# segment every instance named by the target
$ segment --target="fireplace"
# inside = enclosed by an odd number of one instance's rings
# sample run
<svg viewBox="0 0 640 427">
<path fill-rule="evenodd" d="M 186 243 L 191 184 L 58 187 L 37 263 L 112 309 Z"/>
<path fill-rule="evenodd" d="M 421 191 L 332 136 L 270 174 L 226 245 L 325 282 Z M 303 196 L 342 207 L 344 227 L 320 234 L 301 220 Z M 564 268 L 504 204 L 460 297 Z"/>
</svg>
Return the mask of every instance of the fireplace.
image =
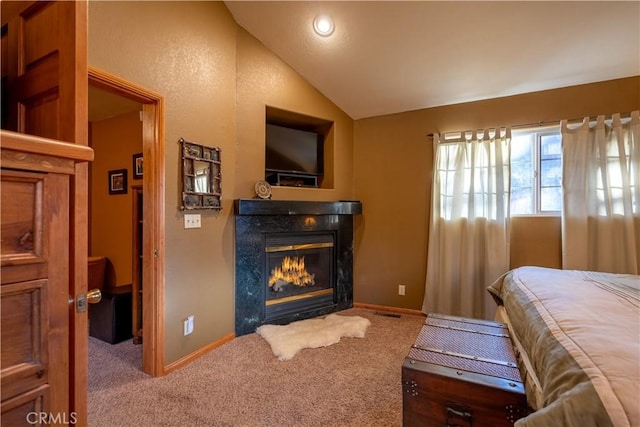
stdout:
<svg viewBox="0 0 640 427">
<path fill-rule="evenodd" d="M 353 215 L 361 213 L 361 204 L 357 202 L 312 202 L 242 199 L 235 202 L 236 229 L 236 336 L 254 332 L 257 327 L 266 323 L 283 324 L 348 308 L 353 305 Z"/>
<path fill-rule="evenodd" d="M 274 235 L 266 235 L 266 244 L 265 249 L 266 259 L 265 318 L 266 322 L 291 314 L 333 304 L 335 283 L 334 270 L 335 257 L 334 252 L 334 233 L 325 233 L 305 232 L 307 233 L 286 233 Z"/>
</svg>

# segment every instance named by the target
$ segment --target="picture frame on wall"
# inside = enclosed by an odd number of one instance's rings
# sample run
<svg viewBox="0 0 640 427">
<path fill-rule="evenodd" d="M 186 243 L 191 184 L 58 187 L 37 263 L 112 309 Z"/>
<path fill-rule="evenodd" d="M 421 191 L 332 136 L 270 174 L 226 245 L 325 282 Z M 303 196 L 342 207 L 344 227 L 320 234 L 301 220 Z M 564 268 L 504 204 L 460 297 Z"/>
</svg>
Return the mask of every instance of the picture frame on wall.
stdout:
<svg viewBox="0 0 640 427">
<path fill-rule="evenodd" d="M 108 172 L 108 176 L 109 194 L 112 195 L 123 194 L 127 194 L 127 186 L 128 188 L 127 179 L 127 169 L 121 169 L 117 170 L 112 170 Z"/>
<path fill-rule="evenodd" d="M 142 179 L 143 177 L 143 157 L 142 153 L 138 153 L 133 155 L 133 179 Z"/>
</svg>

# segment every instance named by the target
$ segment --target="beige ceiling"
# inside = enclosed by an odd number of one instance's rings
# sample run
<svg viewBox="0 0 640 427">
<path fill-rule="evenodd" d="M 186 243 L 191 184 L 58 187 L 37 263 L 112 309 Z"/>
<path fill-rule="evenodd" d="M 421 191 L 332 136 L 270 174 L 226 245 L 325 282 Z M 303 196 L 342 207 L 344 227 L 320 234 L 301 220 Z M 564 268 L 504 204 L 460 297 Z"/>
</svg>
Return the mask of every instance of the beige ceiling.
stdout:
<svg viewBox="0 0 640 427">
<path fill-rule="evenodd" d="M 640 75 L 640 1 L 498 2 L 373 1 L 337 2 L 307 1 L 227 1 L 226 4 L 236 21 L 354 119 L 587 83 Z M 317 37 L 312 30 L 312 20 L 320 13 L 332 15 L 337 27 L 330 38 Z"/>
<path fill-rule="evenodd" d="M 127 113 L 134 111 L 142 111 L 142 104 L 114 94 L 96 87 L 89 85 L 88 94 L 88 116 L 89 122 L 95 122 L 118 116 Z"/>
</svg>

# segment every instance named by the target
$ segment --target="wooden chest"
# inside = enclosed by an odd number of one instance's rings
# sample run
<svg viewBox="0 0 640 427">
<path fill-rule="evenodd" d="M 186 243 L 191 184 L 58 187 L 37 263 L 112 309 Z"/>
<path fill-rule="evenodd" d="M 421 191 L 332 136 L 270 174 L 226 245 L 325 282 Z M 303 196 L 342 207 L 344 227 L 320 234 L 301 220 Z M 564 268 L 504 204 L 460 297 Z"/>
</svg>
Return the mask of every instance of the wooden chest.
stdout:
<svg viewBox="0 0 640 427">
<path fill-rule="evenodd" d="M 524 389 L 513 348 L 506 325 L 502 323 L 435 314 L 429 314 L 416 341 L 405 360 L 402 369 L 403 405 L 403 426 L 447 426 L 451 425 L 480 427 L 512 426 L 516 420 L 527 415 L 527 407 Z"/>
</svg>

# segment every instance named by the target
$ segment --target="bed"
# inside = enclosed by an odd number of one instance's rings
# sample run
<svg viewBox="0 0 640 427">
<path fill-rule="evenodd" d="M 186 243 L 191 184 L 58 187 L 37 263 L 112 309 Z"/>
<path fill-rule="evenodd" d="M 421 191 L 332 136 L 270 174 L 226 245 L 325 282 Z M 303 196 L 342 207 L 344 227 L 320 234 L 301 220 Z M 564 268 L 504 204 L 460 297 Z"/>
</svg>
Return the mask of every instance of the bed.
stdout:
<svg viewBox="0 0 640 427">
<path fill-rule="evenodd" d="M 640 276 L 535 267 L 520 267 L 505 274 L 487 289 L 498 302 L 498 319 L 507 323 L 518 353 L 529 405 L 535 411 L 515 423 L 516 427 L 567 426 L 640 426 Z"/>
</svg>

